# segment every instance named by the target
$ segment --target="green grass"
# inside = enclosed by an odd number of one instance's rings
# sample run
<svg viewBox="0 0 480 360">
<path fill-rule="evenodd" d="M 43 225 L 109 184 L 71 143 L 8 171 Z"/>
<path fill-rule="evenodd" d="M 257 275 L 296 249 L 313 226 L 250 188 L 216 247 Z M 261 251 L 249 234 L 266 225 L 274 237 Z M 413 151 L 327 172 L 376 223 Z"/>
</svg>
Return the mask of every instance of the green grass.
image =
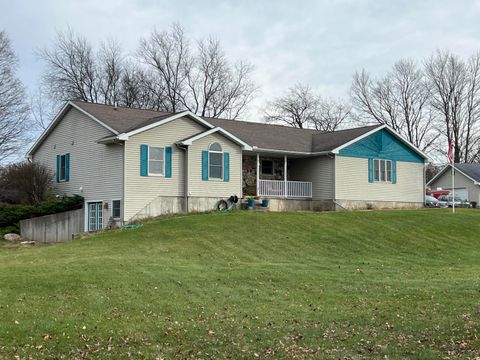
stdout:
<svg viewBox="0 0 480 360">
<path fill-rule="evenodd" d="M 147 223 L 139 230 L 107 232 L 68 243 L 27 248 L 0 245 L 0 358 L 111 358 L 233 358 L 309 358 L 346 359 L 379 358 L 399 359 L 476 358 L 480 353 L 480 211 L 460 210 L 454 216 L 447 210 L 420 210 L 329 213 L 264 213 L 240 212 L 167 218 Z"/>
</svg>

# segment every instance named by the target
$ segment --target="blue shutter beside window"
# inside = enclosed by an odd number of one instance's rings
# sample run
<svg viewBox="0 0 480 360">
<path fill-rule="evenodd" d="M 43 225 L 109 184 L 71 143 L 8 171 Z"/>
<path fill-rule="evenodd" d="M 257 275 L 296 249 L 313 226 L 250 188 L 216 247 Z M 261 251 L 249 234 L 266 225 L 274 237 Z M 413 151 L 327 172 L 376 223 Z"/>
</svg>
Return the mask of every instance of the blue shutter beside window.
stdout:
<svg viewBox="0 0 480 360">
<path fill-rule="evenodd" d="M 172 176 L 172 147 L 166 147 L 165 150 L 165 177 L 167 178 L 171 178 Z"/>
<path fill-rule="evenodd" d="M 373 158 L 369 158 L 368 161 L 368 181 L 369 183 L 373 183 L 374 179 L 374 162 Z"/>
<path fill-rule="evenodd" d="M 229 181 L 230 173 L 229 154 L 228 152 L 224 152 L 224 181 L 227 182 Z"/>
<path fill-rule="evenodd" d="M 70 155 L 68 152 L 65 156 L 65 182 L 67 182 L 69 181 L 70 169 Z"/>
<path fill-rule="evenodd" d="M 396 160 L 392 160 L 392 184 L 396 184 L 397 183 L 397 179 L 396 164 Z"/>
<path fill-rule="evenodd" d="M 61 157 L 62 156 L 58 155 L 56 157 L 56 182 L 59 183 L 60 181 L 60 167 Z"/>
<path fill-rule="evenodd" d="M 148 145 L 146 145 L 142 144 L 141 146 L 140 144 L 140 175 L 143 176 L 148 176 Z"/>
<path fill-rule="evenodd" d="M 202 180 L 204 181 L 208 181 L 208 151 L 202 151 Z"/>
</svg>

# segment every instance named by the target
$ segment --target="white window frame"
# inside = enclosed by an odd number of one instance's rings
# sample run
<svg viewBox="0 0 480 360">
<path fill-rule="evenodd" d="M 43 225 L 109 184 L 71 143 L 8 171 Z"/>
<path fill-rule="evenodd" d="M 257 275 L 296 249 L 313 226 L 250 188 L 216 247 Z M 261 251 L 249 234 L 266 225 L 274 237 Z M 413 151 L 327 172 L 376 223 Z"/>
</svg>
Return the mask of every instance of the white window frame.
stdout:
<svg viewBox="0 0 480 360">
<path fill-rule="evenodd" d="M 112 211 L 111 214 L 113 219 L 117 220 L 121 219 L 122 215 L 122 204 L 121 199 L 112 199 L 111 207 Z M 120 203 L 119 210 L 119 216 L 117 217 L 114 216 L 114 205 L 113 205 L 115 201 L 118 201 Z"/>
<path fill-rule="evenodd" d="M 165 147 L 155 146 L 148 146 L 147 158 L 148 168 L 148 176 L 155 176 L 164 177 L 165 175 Z M 151 160 L 150 157 L 150 149 L 153 148 L 161 149 L 163 153 L 163 160 Z M 162 164 L 161 173 L 152 173 L 151 170 L 150 161 L 153 161 L 162 162 Z"/>
<path fill-rule="evenodd" d="M 59 182 L 66 182 L 67 167 L 66 160 L 66 154 L 62 154 L 64 155 L 60 155 L 59 174 Z M 63 179 L 62 176 L 62 162 L 64 164 Z"/>
<path fill-rule="evenodd" d="M 208 176 L 209 180 L 219 181 L 223 181 L 224 175 L 224 153 L 223 148 L 221 144 L 217 142 L 216 142 L 209 144 L 208 151 Z M 210 154 L 212 153 L 221 154 L 221 173 L 220 177 L 211 177 L 210 172 L 211 165 L 210 160 Z M 215 150 L 211 150 L 212 145 L 215 145 L 213 144 L 218 144 L 222 150 L 221 151 Z M 217 165 L 212 165 L 217 167 L 219 166 Z"/>
<path fill-rule="evenodd" d="M 382 159 L 373 159 L 373 175 L 374 182 L 379 183 L 392 183 L 393 173 L 393 164 L 392 160 Z M 388 170 L 388 164 L 390 164 L 390 173 Z M 390 174 L 390 179 L 388 179 L 388 174 Z M 378 171 L 375 171 L 377 167 Z M 377 173 L 378 175 L 378 180 L 377 177 Z M 375 165 L 378 164 L 378 166 Z"/>
</svg>

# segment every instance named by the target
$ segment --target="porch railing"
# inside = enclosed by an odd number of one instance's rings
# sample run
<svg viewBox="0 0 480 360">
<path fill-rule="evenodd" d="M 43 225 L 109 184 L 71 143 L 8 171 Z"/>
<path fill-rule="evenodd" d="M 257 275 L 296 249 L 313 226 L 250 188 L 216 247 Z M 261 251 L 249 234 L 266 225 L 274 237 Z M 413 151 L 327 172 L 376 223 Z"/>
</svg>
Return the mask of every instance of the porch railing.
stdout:
<svg viewBox="0 0 480 360">
<path fill-rule="evenodd" d="M 284 180 L 263 180 L 259 179 L 257 184 L 258 188 L 258 195 L 261 196 L 282 197 L 285 198 L 312 198 L 312 183 L 303 181 L 286 181 L 286 185 Z"/>
</svg>

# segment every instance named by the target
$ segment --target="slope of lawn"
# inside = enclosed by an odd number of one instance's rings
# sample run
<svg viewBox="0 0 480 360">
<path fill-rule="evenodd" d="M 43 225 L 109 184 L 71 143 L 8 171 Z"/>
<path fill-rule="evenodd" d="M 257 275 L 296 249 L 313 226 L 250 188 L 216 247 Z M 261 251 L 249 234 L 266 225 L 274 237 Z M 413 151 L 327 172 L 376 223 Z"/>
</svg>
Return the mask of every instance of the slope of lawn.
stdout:
<svg viewBox="0 0 480 360">
<path fill-rule="evenodd" d="M 401 359 L 474 358 L 480 354 L 480 210 L 463 210 L 454 215 L 446 210 L 419 210 L 328 213 L 265 213 L 239 212 L 166 218 L 147 223 L 139 230 L 111 231 L 61 244 L 26 248 L 0 244 L 0 358 L 40 359 L 167 358 L 223 359 L 254 358 Z"/>
</svg>

